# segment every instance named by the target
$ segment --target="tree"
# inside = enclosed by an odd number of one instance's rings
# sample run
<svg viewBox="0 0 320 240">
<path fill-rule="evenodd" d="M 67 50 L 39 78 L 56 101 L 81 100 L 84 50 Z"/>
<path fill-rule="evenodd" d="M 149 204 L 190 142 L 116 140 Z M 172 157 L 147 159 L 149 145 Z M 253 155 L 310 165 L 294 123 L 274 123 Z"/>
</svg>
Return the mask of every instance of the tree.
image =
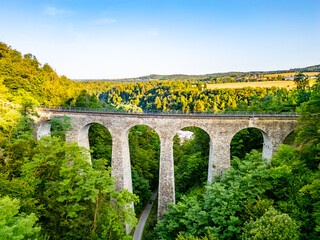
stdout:
<svg viewBox="0 0 320 240">
<path fill-rule="evenodd" d="M 63 119 L 56 118 L 52 118 L 49 122 L 51 125 L 51 136 L 53 136 L 61 138 L 62 142 L 66 140 L 66 135 L 68 131 L 72 130 L 71 119 L 71 118 L 65 115 L 61 118 Z"/>
<path fill-rule="evenodd" d="M 192 235 L 196 237 L 202 236 L 209 231 L 215 236 L 222 239 L 240 239 L 244 219 L 246 215 L 245 210 L 245 206 L 249 203 L 254 203 L 258 195 L 262 195 L 272 188 L 272 184 L 270 183 L 269 166 L 262 158 L 260 153 L 255 151 L 247 155 L 243 161 L 237 158 L 232 159 L 234 163 L 229 169 L 224 172 L 224 177 L 216 177 L 214 183 L 207 187 L 206 193 L 202 196 L 183 196 L 180 201 L 175 205 L 171 205 L 169 211 L 164 213 L 164 217 L 157 225 L 154 231 L 157 235 L 159 239 L 174 239 L 179 232 L 184 236 Z"/>
<path fill-rule="evenodd" d="M 304 92 L 309 85 L 309 80 L 308 76 L 305 75 L 301 73 L 297 74 L 294 78 L 294 81 L 297 87 L 298 91 L 302 91 Z"/>
<path fill-rule="evenodd" d="M 40 218 L 40 223 L 43 229 L 52 239 L 97 239 L 100 237 L 106 239 L 126 239 L 127 237 L 123 224 L 127 224 L 131 227 L 135 226 L 136 220 L 132 209 L 128 207 L 133 201 L 136 201 L 136 197 L 127 191 L 116 192 L 114 183 L 114 179 L 110 177 L 111 169 L 106 167 L 103 162 L 96 162 L 96 169 L 93 169 L 91 165 L 86 160 L 86 150 L 73 144 L 68 145 L 58 138 L 47 137 L 43 137 L 38 143 L 31 161 L 26 162 L 22 167 L 22 179 L 28 182 L 35 189 L 33 197 L 37 199 Z"/>
<path fill-rule="evenodd" d="M 252 220 L 246 223 L 244 227 L 244 231 L 242 234 L 242 239 L 271 240 L 283 239 L 287 239 L 298 240 L 299 238 L 299 228 L 297 224 L 294 220 L 290 218 L 290 216 L 286 214 L 282 214 L 278 211 L 271 207 L 267 210 L 263 216 L 256 220 Z"/>
<path fill-rule="evenodd" d="M 320 92 L 316 90 L 312 92 L 310 100 L 302 105 L 301 110 L 301 116 L 299 119 L 299 123 L 300 129 L 298 133 L 298 137 L 297 142 L 301 144 L 304 143 L 302 144 L 312 143 L 316 145 L 320 143 Z"/>
<path fill-rule="evenodd" d="M 138 175 L 138 174 L 133 167 L 132 170 L 132 177 L 133 189 L 133 193 L 139 196 L 139 202 L 136 203 L 134 208 L 136 213 L 138 214 L 142 211 L 144 207 L 149 201 L 152 194 L 148 180 Z"/>
<path fill-rule="evenodd" d="M 160 98 L 157 96 L 155 100 L 156 109 L 161 109 L 161 105 L 162 106 Z"/>
<path fill-rule="evenodd" d="M 110 166 L 111 168 L 112 147 L 112 137 L 110 133 L 107 128 L 102 125 L 97 123 L 92 123 L 89 129 L 88 135 L 89 139 L 90 149 L 92 151 L 92 155 L 91 153 L 93 167 L 96 168 L 95 160 L 102 160 L 104 161 L 106 166 Z"/>
<path fill-rule="evenodd" d="M 25 239 L 37 239 L 36 236 L 40 231 L 40 227 L 35 225 L 38 219 L 34 213 L 28 215 L 24 213 L 19 211 L 20 207 L 20 201 L 17 199 L 12 199 L 7 196 L 0 198 L 0 238 L 8 240 Z"/>
<path fill-rule="evenodd" d="M 199 237 L 194 237 L 194 236 L 190 234 L 185 237 L 180 233 L 179 234 L 176 239 L 177 240 L 219 240 L 219 239 L 209 232 L 208 235 L 207 237 L 207 235 Z"/>
</svg>

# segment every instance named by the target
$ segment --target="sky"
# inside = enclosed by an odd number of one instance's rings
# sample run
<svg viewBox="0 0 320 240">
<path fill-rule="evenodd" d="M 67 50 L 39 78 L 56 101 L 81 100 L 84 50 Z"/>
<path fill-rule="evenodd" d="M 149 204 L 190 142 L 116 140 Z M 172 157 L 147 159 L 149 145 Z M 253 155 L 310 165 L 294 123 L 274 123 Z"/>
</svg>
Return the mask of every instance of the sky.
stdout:
<svg viewBox="0 0 320 240">
<path fill-rule="evenodd" d="M 0 0 L 0 40 L 23 54 L 32 53 L 43 64 L 48 63 L 60 75 L 64 75 L 71 79 L 109 79 L 145 76 L 151 74 L 204 74 L 234 71 L 259 71 L 287 69 L 320 64 L 320 0 L 146 0 L 42 0 Z"/>
</svg>

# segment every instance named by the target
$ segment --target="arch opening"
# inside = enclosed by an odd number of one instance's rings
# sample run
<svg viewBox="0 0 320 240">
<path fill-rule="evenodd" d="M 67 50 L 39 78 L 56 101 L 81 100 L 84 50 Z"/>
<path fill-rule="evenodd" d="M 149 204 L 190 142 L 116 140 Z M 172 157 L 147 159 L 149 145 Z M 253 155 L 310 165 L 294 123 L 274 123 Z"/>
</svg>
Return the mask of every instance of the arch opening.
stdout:
<svg viewBox="0 0 320 240">
<path fill-rule="evenodd" d="M 67 132 L 72 129 L 71 124 L 70 117 L 69 117 L 65 115 L 63 117 L 55 118 L 55 117 L 49 120 L 45 121 L 42 122 L 39 127 L 37 133 L 37 140 L 39 140 L 44 136 L 54 136 L 59 138 L 63 141 L 65 141 Z"/>
<path fill-rule="evenodd" d="M 57 118 L 53 118 L 47 122 L 50 124 L 50 134 L 48 135 L 54 136 L 59 138 L 63 141 L 66 141 L 66 136 L 68 131 L 72 129 L 71 120 L 71 118 L 65 115 L 62 117 Z"/>
<path fill-rule="evenodd" d="M 289 145 L 293 147 L 297 147 L 296 142 L 295 144 L 295 140 L 298 134 L 298 132 L 299 131 L 295 130 L 291 132 L 285 137 L 285 138 L 283 142 L 283 144 Z"/>
<path fill-rule="evenodd" d="M 148 126 L 144 125 L 137 125 L 132 127 L 129 131 L 128 135 L 129 141 L 129 146 L 131 166 L 132 184 L 133 193 L 139 196 L 139 203 L 135 204 L 134 208 L 137 215 L 142 211 L 144 207 L 149 201 L 152 194 L 158 190 L 159 176 L 160 147 L 160 139 L 158 134 L 153 129 Z"/>
<path fill-rule="evenodd" d="M 99 165 L 103 164 L 104 166 L 111 167 L 112 149 L 112 137 L 108 129 L 104 126 L 98 123 L 92 123 L 90 126 L 88 131 L 89 147 L 91 151 L 91 159 L 93 168 L 98 168 Z"/>
<path fill-rule="evenodd" d="M 210 145 L 210 137 L 207 132 L 200 128 L 191 126 L 193 127 L 189 127 L 183 128 L 175 135 L 173 143 L 173 147 L 175 179 L 175 185 L 176 199 L 179 200 L 183 194 L 187 194 L 191 192 L 195 192 L 204 190 L 204 186 L 208 179 L 208 173 Z"/>
<path fill-rule="evenodd" d="M 247 153 L 250 153 L 253 149 L 257 150 L 261 153 L 263 158 L 271 159 L 272 157 L 273 150 L 273 146 L 271 141 L 269 137 L 265 132 L 260 129 L 256 128 L 246 128 L 237 132 L 233 137 L 230 144 L 230 148 L 231 166 L 233 157 L 237 157 L 241 159 L 245 157 Z"/>
<path fill-rule="evenodd" d="M 111 166 L 112 146 L 112 139 L 111 135 L 109 131 L 106 127 L 101 124 L 97 123 L 89 123 L 82 128 L 79 133 L 78 140 L 78 145 L 84 147 L 90 151 L 90 158 L 89 160 L 94 168 L 98 167 L 102 164 L 106 166 Z"/>
</svg>

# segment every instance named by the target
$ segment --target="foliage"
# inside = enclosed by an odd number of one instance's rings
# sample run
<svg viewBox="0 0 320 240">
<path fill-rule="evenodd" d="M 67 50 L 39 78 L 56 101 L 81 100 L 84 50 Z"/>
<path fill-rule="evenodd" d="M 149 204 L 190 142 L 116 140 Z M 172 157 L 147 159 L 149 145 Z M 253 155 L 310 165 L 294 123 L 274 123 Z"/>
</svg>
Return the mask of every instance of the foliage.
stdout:
<svg viewBox="0 0 320 240">
<path fill-rule="evenodd" d="M 158 184 L 159 161 L 160 159 L 160 140 L 156 132 L 152 130 L 147 126 L 143 125 L 137 125 L 132 128 L 129 133 L 129 140 L 130 158 L 132 165 L 138 175 L 142 177 L 148 181 L 152 190 L 154 190 Z"/>
<path fill-rule="evenodd" d="M 153 81 L 144 83 L 131 83 L 107 85 L 100 93 L 100 99 L 108 103 L 117 104 L 133 104 L 140 107 L 145 110 L 154 110 L 162 112 L 171 111 L 189 112 L 206 111 L 214 112 L 227 110 L 238 111 L 295 111 L 297 107 L 301 104 L 296 91 L 291 91 L 285 88 L 279 88 L 275 87 L 267 88 L 251 88 L 251 87 L 236 89 L 208 89 L 204 90 L 198 86 L 194 86 L 187 81 L 182 82 L 167 82 Z M 98 83 L 91 83 L 93 87 Z"/>
<path fill-rule="evenodd" d="M 150 199 L 150 198 L 152 194 L 149 183 L 146 179 L 138 175 L 138 174 L 134 168 L 132 170 L 132 177 L 133 189 L 133 193 L 139 196 L 139 202 L 135 204 L 135 211 L 136 213 L 140 213 L 143 209 L 146 204 L 149 203 Z"/>
<path fill-rule="evenodd" d="M 185 237 L 181 235 L 181 234 L 180 232 L 176 239 L 177 240 L 218 240 L 218 238 L 214 236 L 213 236 L 209 231 L 208 236 L 195 237 L 190 234 L 189 235 Z"/>
<path fill-rule="evenodd" d="M 89 129 L 88 135 L 89 139 L 89 142 L 91 153 L 92 162 L 94 169 L 96 166 L 95 162 L 100 159 L 104 161 L 106 166 L 111 166 L 112 150 L 112 137 L 110 133 L 107 128 L 100 124 L 96 123 L 92 123 Z"/>
<path fill-rule="evenodd" d="M 24 101 L 31 102 L 36 105 L 55 106 L 62 106 L 67 100 L 73 96 L 78 95 L 82 86 L 68 79 L 64 76 L 58 76 L 56 72 L 47 64 L 41 65 L 36 58 L 36 57 L 31 54 L 26 54 L 22 57 L 21 53 L 13 49 L 4 43 L 0 42 L 0 75 L 2 80 L 0 81 L 1 89 L 5 89 L 11 94 L 6 94 L 7 100 L 26 105 Z"/>
<path fill-rule="evenodd" d="M 267 240 L 284 239 L 288 239 L 299 240 L 299 228 L 296 222 L 292 219 L 286 214 L 282 214 L 278 211 L 271 207 L 263 216 L 254 221 L 252 219 L 250 222 L 246 223 L 244 227 L 244 231 L 242 235 L 242 239 L 260 239 Z"/>
<path fill-rule="evenodd" d="M 72 130 L 71 119 L 71 118 L 65 115 L 61 118 L 63 119 L 56 118 L 52 118 L 49 122 L 51 125 L 51 136 L 57 137 L 64 141 L 66 140 L 66 135 L 68 131 Z"/>
<path fill-rule="evenodd" d="M 191 187 L 195 184 L 200 184 L 204 181 L 202 180 L 207 177 L 205 173 L 207 173 L 207 171 L 200 171 L 207 168 L 207 161 L 204 161 L 202 157 L 201 156 L 201 152 L 198 152 L 192 155 L 185 155 L 181 158 L 180 162 L 175 169 L 176 179 L 176 185 L 177 191 L 184 193 L 185 192 Z"/>
<path fill-rule="evenodd" d="M 155 235 L 153 231 L 155 226 L 156 226 L 157 222 L 157 218 L 158 202 L 158 198 L 155 199 L 150 212 L 147 220 L 145 226 L 141 240 L 150 240 L 155 239 Z"/>
<path fill-rule="evenodd" d="M 205 197 L 205 207 L 208 211 L 211 226 L 206 228 L 220 238 L 232 238 L 236 239 L 241 232 L 241 228 L 243 223 L 241 220 L 244 208 L 245 205 L 254 201 L 258 195 L 260 196 L 273 187 L 272 186 L 269 181 L 269 177 L 268 164 L 262 160 L 261 155 L 256 151 L 252 151 L 252 153 L 247 155 L 243 160 L 236 158 L 233 159 L 233 165 L 225 174 L 224 178 L 217 179 L 215 183 L 208 187 L 208 192 Z"/>
<path fill-rule="evenodd" d="M 85 159 L 85 149 L 79 151 L 79 147 L 73 144 L 67 145 L 56 138 L 48 138 L 43 137 L 39 142 L 32 160 L 22 166 L 22 178 L 33 186 L 35 190 L 34 194 L 41 205 L 40 212 L 40 221 L 43 228 L 53 239 L 85 239 L 92 234 L 97 234 L 102 236 L 107 235 L 113 239 L 116 236 L 120 237 L 125 235 L 122 223 L 131 225 L 135 223 L 132 213 L 126 206 L 135 199 L 132 195 L 125 191 L 119 193 L 115 192 L 114 181 L 110 176 L 110 169 L 106 169 L 104 165 L 100 163 L 99 170 L 93 169 Z"/>
<path fill-rule="evenodd" d="M 136 221 L 130 205 L 138 199 L 126 191 L 116 192 L 110 173 L 112 139 L 105 127 L 93 123 L 89 130 L 89 140 L 92 151 L 93 167 L 86 160 L 86 151 L 72 144 L 66 145 L 62 140 L 68 128 L 68 120 L 52 120 L 52 137 L 46 137 L 38 142 L 33 139 L 32 134 L 36 114 L 34 107 L 39 105 L 84 107 L 122 109 L 127 111 L 156 110 L 161 112 L 176 111 L 182 112 L 205 111 L 218 113 L 222 111 L 269 111 L 274 112 L 301 111 L 296 140 L 298 148 L 282 146 L 274 156 L 270 166 L 261 159 L 261 154 L 255 151 L 245 156 L 251 148 L 261 148 L 261 134 L 247 129 L 236 135 L 232 144 L 231 154 L 239 157 L 232 160 L 232 167 L 203 191 L 203 184 L 206 180 L 209 149 L 209 136 L 199 129 L 188 128 L 195 133 L 193 139 L 180 144 L 178 137 L 174 138 L 174 153 L 177 196 L 180 200 L 164 214 L 164 219 L 158 223 L 153 233 L 149 235 L 150 239 L 210 239 L 214 236 L 220 239 L 239 239 L 242 233 L 245 238 L 254 238 L 254 232 L 262 227 L 275 230 L 272 239 L 280 239 L 288 232 L 291 238 L 296 239 L 298 226 L 300 239 L 319 239 L 320 227 L 320 134 L 320 74 L 314 86 L 308 87 L 308 78 L 302 74 L 296 75 L 297 89 L 276 88 L 208 89 L 207 83 L 243 81 L 257 81 L 262 73 L 230 73 L 212 76 L 170 76 L 170 80 L 184 81 L 146 81 L 152 79 L 163 80 L 167 77 L 156 75 L 142 78 L 143 82 L 134 83 L 98 82 L 73 82 L 63 76 L 58 76 L 48 64 L 41 65 L 32 54 L 23 55 L 0 42 L 0 184 L 1 204 L 15 205 L 9 209 L 12 213 L 4 223 L 1 217 L 9 215 L 0 214 L 0 224 L 7 224 L 1 230 L 11 231 L 29 238 L 26 231 L 35 239 L 42 235 L 51 239 L 129 239 L 125 232 L 124 223 L 134 227 Z M 132 166 L 133 188 L 141 199 L 137 211 L 146 203 L 152 190 L 156 189 L 158 181 L 160 144 L 157 134 L 146 126 L 136 126 L 130 131 L 129 136 Z M 320 67 L 315 66 L 308 69 L 292 70 L 288 72 L 311 71 Z M 152 221 L 156 223 L 156 213 Z M 272 79 L 283 78 L 279 76 Z"/>
<path fill-rule="evenodd" d="M 40 227 L 36 226 L 36 222 L 38 219 L 36 215 L 32 213 L 28 215 L 22 212 L 19 212 L 20 206 L 20 201 L 17 199 L 12 199 L 7 196 L 0 198 L 0 233 L 1 239 L 13 240 L 20 239 L 37 239 L 36 236 L 40 231 Z"/>
<path fill-rule="evenodd" d="M 231 156 L 235 156 L 239 158 L 244 158 L 246 153 L 250 152 L 252 149 L 256 149 L 261 151 L 263 146 L 263 138 L 261 133 L 259 129 L 253 128 L 245 128 L 247 129 L 240 130 L 233 138 L 231 142 L 230 150 L 230 154 Z"/>
<path fill-rule="evenodd" d="M 299 121 L 300 131 L 299 129 L 297 141 L 300 144 L 308 144 L 308 143 L 312 144 L 316 146 L 320 143 L 320 94 L 319 90 L 320 82 L 318 79 L 319 83 L 315 84 L 314 87 L 315 90 L 312 93 L 309 101 L 305 103 L 301 106 L 301 111 L 302 115 Z M 320 76 L 317 78 L 320 79 Z"/>
<path fill-rule="evenodd" d="M 143 209 L 143 208 L 149 201 L 153 191 L 157 188 L 158 184 L 160 152 L 160 140 L 156 132 L 152 130 L 147 126 L 143 125 L 137 125 L 132 128 L 129 133 L 129 140 L 130 158 L 132 165 L 132 171 L 133 193 L 139 196 L 139 202 L 135 206 L 135 211 L 138 215 Z"/>
<path fill-rule="evenodd" d="M 78 96 L 70 98 L 66 103 L 67 104 L 73 107 L 88 108 L 102 108 L 106 107 L 106 104 L 103 102 L 99 101 L 98 97 L 94 94 L 90 94 L 86 91 L 88 90 L 82 90 Z"/>
<path fill-rule="evenodd" d="M 179 200 L 179 195 L 185 193 L 192 187 L 196 187 L 200 186 L 207 181 L 208 170 L 209 150 L 209 146 L 210 138 L 208 134 L 203 130 L 199 128 L 195 127 L 190 127 L 182 129 L 185 131 L 191 131 L 193 134 L 192 139 L 186 140 L 182 143 L 177 134 L 174 139 L 174 143 L 173 147 L 174 151 L 175 177 L 175 184 L 177 196 Z"/>
<path fill-rule="evenodd" d="M 310 178 L 313 174 L 306 163 L 305 159 L 301 158 L 301 152 L 290 146 L 283 145 L 274 156 L 272 160 L 272 166 L 270 170 L 270 174 L 272 178 L 273 189 L 267 193 L 268 197 L 273 200 L 276 208 L 285 213 L 289 214 L 292 218 L 298 222 L 300 226 L 301 238 L 317 239 L 316 234 L 314 231 L 315 224 L 315 220 L 312 216 L 312 203 L 310 197 L 306 195 L 304 197 L 300 192 L 303 187 L 310 182 Z"/>
<path fill-rule="evenodd" d="M 171 205 L 170 211 L 165 213 L 163 220 L 158 223 L 155 229 L 157 235 L 157 239 L 175 239 L 179 232 L 184 236 L 191 234 L 195 236 L 200 236 L 205 234 L 208 230 L 217 237 L 223 239 L 237 239 L 241 231 L 243 223 L 242 219 L 245 205 L 255 201 L 256 197 L 263 194 L 273 187 L 268 180 L 269 178 L 268 164 L 261 159 L 261 154 L 253 150 L 253 153 L 249 155 L 243 160 L 236 158 L 233 159 L 234 163 L 232 167 L 226 171 L 223 178 L 216 178 L 214 183 L 207 187 L 207 191 L 203 197 L 199 196 L 183 196 L 180 201 L 175 206 Z"/>
<path fill-rule="evenodd" d="M 255 220 L 258 218 L 262 217 L 271 205 L 272 206 L 273 201 L 268 199 L 264 199 L 262 200 L 258 194 L 257 199 L 254 203 L 252 203 L 250 202 L 244 206 L 244 212 L 242 221 L 248 221 L 252 219 Z"/>
<path fill-rule="evenodd" d="M 319 235 L 320 229 L 320 180 L 320 175 L 319 171 L 313 175 L 309 184 L 307 184 L 300 189 L 300 194 L 301 192 L 302 196 L 311 199 L 312 208 L 312 212 L 310 214 L 313 221 L 314 219 L 315 227 L 314 225 L 314 229 Z"/>
<path fill-rule="evenodd" d="M 115 192 L 114 179 L 110 177 L 110 168 L 106 168 L 103 161 L 97 161 L 95 170 L 86 160 L 86 151 L 73 144 L 68 145 L 59 138 L 51 137 L 44 137 L 38 142 L 33 139 L 32 132 L 32 122 L 29 117 L 17 112 L 20 120 L 15 123 L 12 131 L 1 131 L 5 139 L 0 155 L 0 192 L 20 202 L 21 210 L 24 214 L 19 214 L 15 220 L 23 222 L 25 229 L 29 229 L 31 235 L 31 228 L 36 221 L 41 227 L 41 233 L 44 238 L 57 239 L 128 239 L 123 224 L 133 227 L 136 222 L 132 209 L 128 207 L 132 202 L 137 200 L 135 196 L 127 191 Z M 31 239 L 38 239 L 39 234 Z M 19 233 L 24 235 L 23 228 Z M 8 136 L 12 136 L 9 143 Z M 9 231 L 7 228 L 0 228 Z"/>
<path fill-rule="evenodd" d="M 309 81 L 308 76 L 305 75 L 301 73 L 300 73 L 294 77 L 294 81 L 297 86 L 297 90 L 300 91 L 305 91 L 306 89 L 309 85 Z"/>
</svg>

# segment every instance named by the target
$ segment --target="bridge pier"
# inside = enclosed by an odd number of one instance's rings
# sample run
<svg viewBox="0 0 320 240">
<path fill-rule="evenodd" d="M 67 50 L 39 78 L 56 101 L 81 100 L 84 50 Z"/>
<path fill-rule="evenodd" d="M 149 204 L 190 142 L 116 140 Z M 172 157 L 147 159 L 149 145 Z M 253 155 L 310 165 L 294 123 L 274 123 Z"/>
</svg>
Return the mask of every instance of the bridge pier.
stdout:
<svg viewBox="0 0 320 240">
<path fill-rule="evenodd" d="M 130 157 L 129 144 L 128 133 L 114 134 L 110 131 L 112 138 L 112 151 L 111 168 L 112 166 L 111 175 L 113 177 L 115 177 L 116 181 L 115 185 L 117 191 L 122 191 L 120 190 L 127 189 L 131 193 L 133 193 L 131 168 Z M 125 227 L 128 235 L 132 229 L 127 225 Z M 126 208 L 131 208 L 134 212 L 134 204 L 133 202 Z"/>
<path fill-rule="evenodd" d="M 131 167 L 130 160 L 129 143 L 128 134 L 123 133 L 121 134 L 117 133 L 117 135 L 110 131 L 110 132 L 112 136 L 112 155 L 111 164 L 112 170 L 111 175 L 116 178 L 116 187 L 117 191 L 119 191 L 123 189 L 127 189 L 128 191 L 132 193 L 133 192 L 132 188 L 132 184 Z"/>
<path fill-rule="evenodd" d="M 173 136 L 160 136 L 159 134 L 161 144 L 160 151 L 160 158 L 159 175 L 159 179 L 158 202 L 158 221 L 162 218 L 164 210 L 169 210 L 168 203 L 172 203 L 175 204 L 175 192 L 174 173 L 174 169 L 173 146 Z"/>
<path fill-rule="evenodd" d="M 274 150 L 275 147 L 273 145 L 269 136 L 264 132 L 260 130 L 261 133 L 263 137 L 263 142 L 262 157 L 268 159 L 268 160 L 271 159 L 273 154 Z"/>
<path fill-rule="evenodd" d="M 47 121 L 42 121 L 37 129 L 36 139 L 39 140 L 44 136 L 50 136 L 51 132 L 51 124 Z"/>
<path fill-rule="evenodd" d="M 214 174 L 213 169 L 216 168 L 215 163 L 214 165 L 213 149 L 213 144 L 212 139 L 210 136 L 209 151 L 209 157 L 208 170 L 208 174 L 207 183 L 210 184 L 212 183 L 214 175 L 212 174 Z"/>
<path fill-rule="evenodd" d="M 211 136 L 209 155 L 208 179 L 208 183 L 211 184 L 215 175 L 220 175 L 226 170 L 230 167 L 230 143 L 228 140 L 228 138 L 220 136 L 220 137 L 215 136 Z"/>
<path fill-rule="evenodd" d="M 88 135 L 89 129 L 91 125 L 92 124 L 87 124 L 87 125 L 83 127 L 80 131 L 77 142 L 78 142 L 78 146 L 81 146 L 87 149 L 88 151 L 87 150 L 88 155 L 88 159 L 87 159 L 91 164 L 92 162 L 92 160 L 90 150 L 89 136 Z"/>
</svg>

